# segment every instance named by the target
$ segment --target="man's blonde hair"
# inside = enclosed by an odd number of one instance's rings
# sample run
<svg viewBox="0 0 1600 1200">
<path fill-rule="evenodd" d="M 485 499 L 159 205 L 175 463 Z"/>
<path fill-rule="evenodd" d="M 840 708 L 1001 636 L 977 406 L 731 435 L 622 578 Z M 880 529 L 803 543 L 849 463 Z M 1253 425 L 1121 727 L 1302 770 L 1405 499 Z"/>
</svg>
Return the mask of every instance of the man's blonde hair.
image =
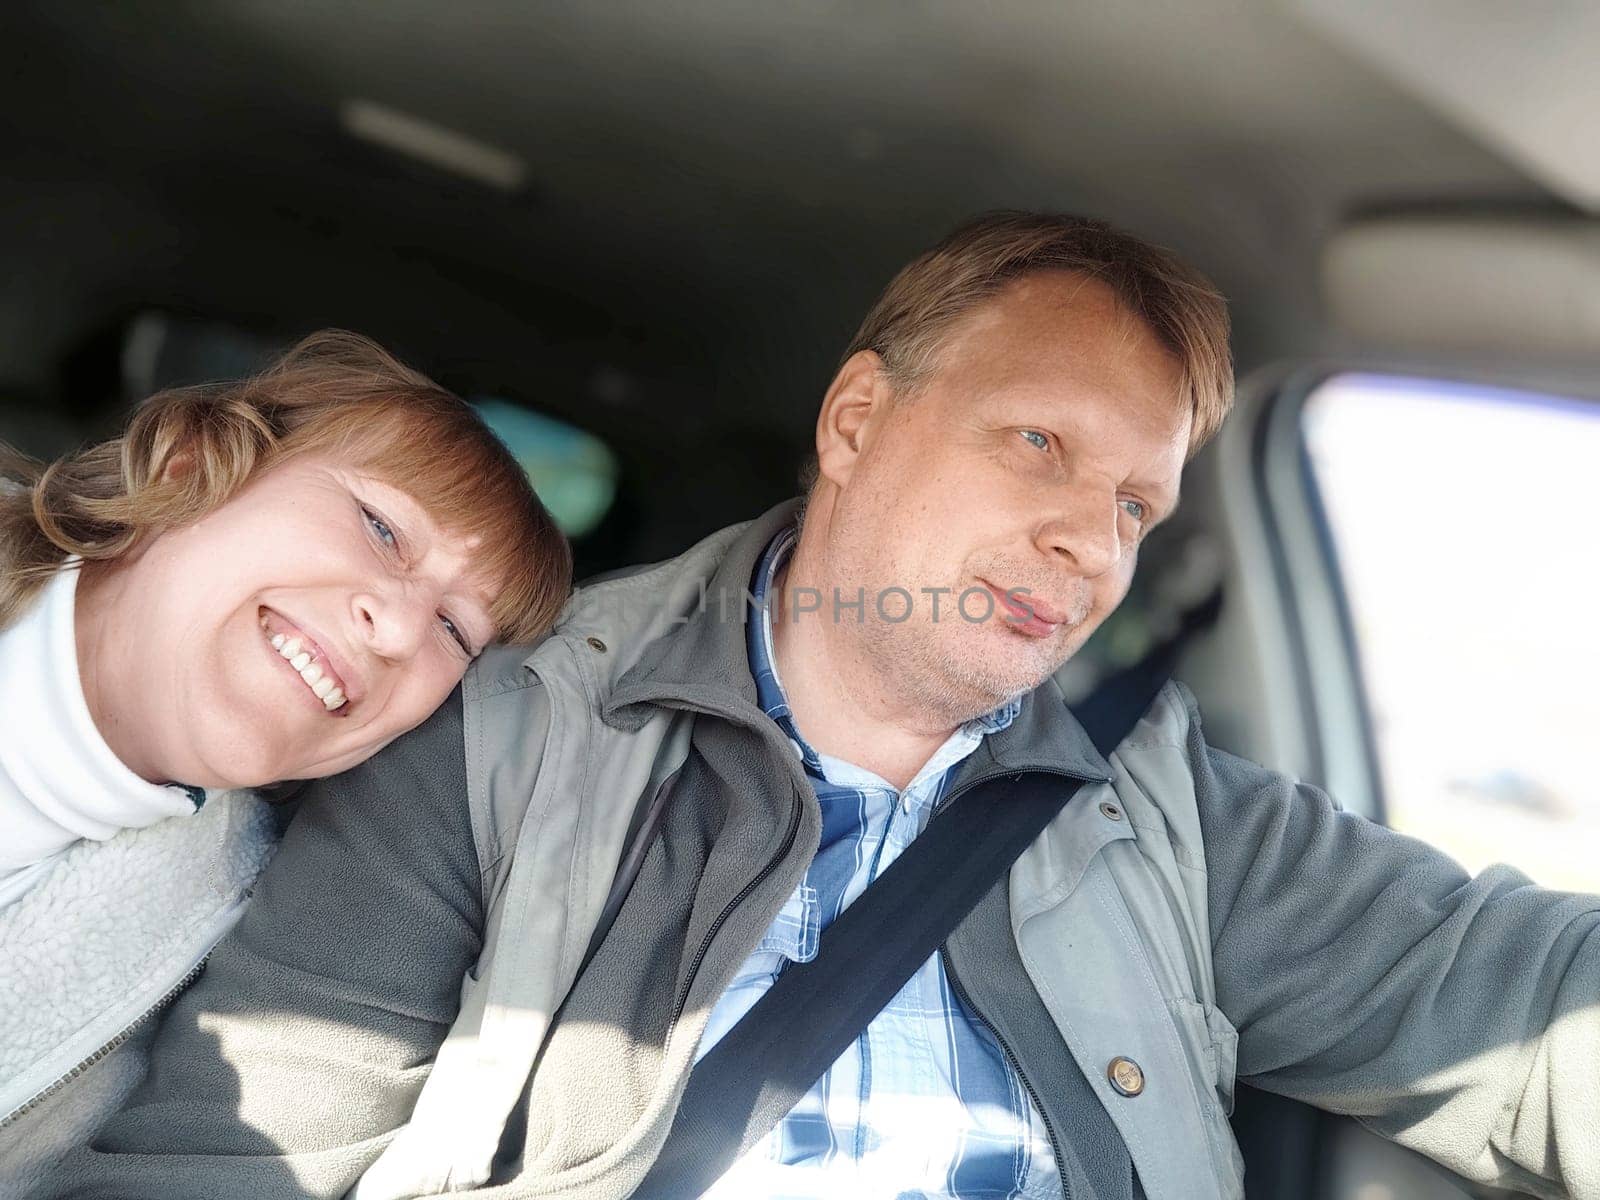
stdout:
<svg viewBox="0 0 1600 1200">
<path fill-rule="evenodd" d="M 999 210 L 971 220 L 898 272 L 867 315 L 840 361 L 866 349 L 880 356 L 892 385 L 912 391 L 937 369 L 939 355 L 953 326 L 965 315 L 1017 279 L 1045 272 L 1067 272 L 1100 280 L 1180 360 L 1184 390 L 1193 414 L 1190 457 L 1217 432 L 1233 401 L 1233 374 L 1229 340 L 1229 320 L 1224 299 L 1211 282 L 1172 253 L 1098 220 L 1068 215 Z"/>
</svg>

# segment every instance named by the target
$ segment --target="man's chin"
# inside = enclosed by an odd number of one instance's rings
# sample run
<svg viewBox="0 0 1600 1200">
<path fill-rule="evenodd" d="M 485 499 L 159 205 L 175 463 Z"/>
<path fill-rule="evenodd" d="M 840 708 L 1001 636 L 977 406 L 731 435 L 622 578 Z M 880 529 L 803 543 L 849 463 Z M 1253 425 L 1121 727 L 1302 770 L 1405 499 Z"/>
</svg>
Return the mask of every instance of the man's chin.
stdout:
<svg viewBox="0 0 1600 1200">
<path fill-rule="evenodd" d="M 949 672 L 950 689 L 948 694 L 953 709 L 960 708 L 962 721 L 985 715 L 1034 690 L 1046 681 L 1065 661 L 1064 657 L 1057 662 L 1055 656 L 1035 658 L 1032 662 L 1020 663 L 1003 661 L 999 655 L 984 660 L 951 665 L 956 668 Z"/>
<path fill-rule="evenodd" d="M 886 680 L 906 698 L 913 701 L 938 723 L 952 727 L 992 712 L 1016 698 L 1032 691 L 1053 674 L 1077 648 L 1077 638 L 1057 637 L 1034 638 L 1006 628 L 973 625 L 961 629 L 961 636 L 905 636 L 879 641 L 871 647 Z"/>
<path fill-rule="evenodd" d="M 974 664 L 980 670 L 987 666 L 997 675 L 1006 675 L 1023 691 L 1031 690 L 1061 667 L 1079 647 L 1082 640 L 1077 629 L 1063 627 L 1044 637 L 1033 636 L 1008 628 L 1002 627 L 994 631 L 997 636 L 982 647 L 975 647 Z"/>
</svg>

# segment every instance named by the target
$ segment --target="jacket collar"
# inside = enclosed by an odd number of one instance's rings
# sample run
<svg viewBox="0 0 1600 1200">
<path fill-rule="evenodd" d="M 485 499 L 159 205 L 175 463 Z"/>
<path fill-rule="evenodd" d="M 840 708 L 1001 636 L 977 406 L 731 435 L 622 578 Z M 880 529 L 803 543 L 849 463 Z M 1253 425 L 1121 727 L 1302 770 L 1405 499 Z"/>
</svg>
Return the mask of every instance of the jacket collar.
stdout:
<svg viewBox="0 0 1600 1200">
<path fill-rule="evenodd" d="M 718 713 L 747 724 L 768 721 L 757 702 L 756 687 L 749 668 L 745 621 L 753 614 L 746 601 L 757 564 L 772 539 L 796 518 L 800 502 L 792 500 L 774 507 L 738 532 L 719 560 L 698 576 L 705 581 L 691 604 L 680 577 L 662 591 L 663 600 L 670 590 L 683 611 L 638 654 L 637 661 L 621 676 L 601 709 L 604 721 L 619 728 L 638 728 L 649 717 L 652 704 L 668 703 Z M 961 764 L 954 785 L 984 776 L 1035 770 L 1052 771 L 1088 780 L 1109 781 L 1112 770 L 1070 710 L 1056 681 L 1051 677 L 1023 699 L 1022 709 L 1009 725 L 986 736 L 980 749 Z"/>
<path fill-rule="evenodd" d="M 674 698 L 713 710 L 743 710 L 749 720 L 766 720 L 757 703 L 755 684 L 749 671 L 744 622 L 752 615 L 746 600 L 757 563 L 773 536 L 796 519 L 801 502 L 792 499 L 773 508 L 743 528 L 695 590 L 698 594 L 684 606 L 685 596 L 678 599 L 683 610 L 676 621 L 646 647 L 631 668 L 621 676 L 602 709 L 603 719 L 620 728 L 638 727 L 648 715 L 636 707 Z"/>
<path fill-rule="evenodd" d="M 1040 771 L 1055 772 L 1090 781 L 1110 782 L 1112 770 L 1068 705 L 1055 678 L 1051 676 L 1024 698 L 1020 712 L 1009 725 L 986 736 L 978 750 L 960 765 L 951 790 L 994 775 Z"/>
</svg>

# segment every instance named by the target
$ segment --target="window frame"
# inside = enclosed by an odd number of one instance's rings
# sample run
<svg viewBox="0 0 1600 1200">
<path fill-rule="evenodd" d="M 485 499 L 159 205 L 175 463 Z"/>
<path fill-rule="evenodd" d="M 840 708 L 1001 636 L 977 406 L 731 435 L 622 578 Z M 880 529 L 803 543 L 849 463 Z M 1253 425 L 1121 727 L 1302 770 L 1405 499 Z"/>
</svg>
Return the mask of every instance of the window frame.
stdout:
<svg viewBox="0 0 1600 1200">
<path fill-rule="evenodd" d="M 1386 824 L 1387 808 L 1375 726 L 1343 569 L 1302 426 L 1305 409 L 1318 390 L 1333 378 L 1359 370 L 1354 366 L 1321 364 L 1293 371 L 1279 383 L 1252 430 L 1251 480 L 1266 530 L 1272 572 L 1287 626 L 1293 677 L 1303 721 L 1310 732 L 1308 760 L 1318 782 L 1347 809 Z M 1384 372 L 1426 379 L 1435 378 L 1418 372 Z M 1308 637 L 1307 630 L 1331 631 L 1333 636 Z"/>
</svg>

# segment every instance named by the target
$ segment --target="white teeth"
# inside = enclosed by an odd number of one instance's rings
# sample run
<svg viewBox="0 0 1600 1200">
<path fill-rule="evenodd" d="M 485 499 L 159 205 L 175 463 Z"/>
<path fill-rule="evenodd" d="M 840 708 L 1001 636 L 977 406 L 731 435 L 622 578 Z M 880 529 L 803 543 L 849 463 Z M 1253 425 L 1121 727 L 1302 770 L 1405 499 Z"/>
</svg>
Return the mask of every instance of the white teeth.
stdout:
<svg viewBox="0 0 1600 1200">
<path fill-rule="evenodd" d="M 346 703 L 346 697 L 343 692 L 325 672 L 321 666 L 313 663 L 311 653 L 306 650 L 300 637 L 289 637 L 280 633 L 270 638 L 270 644 L 301 676 L 303 680 L 317 697 L 322 700 L 326 710 L 331 712 Z"/>
</svg>

